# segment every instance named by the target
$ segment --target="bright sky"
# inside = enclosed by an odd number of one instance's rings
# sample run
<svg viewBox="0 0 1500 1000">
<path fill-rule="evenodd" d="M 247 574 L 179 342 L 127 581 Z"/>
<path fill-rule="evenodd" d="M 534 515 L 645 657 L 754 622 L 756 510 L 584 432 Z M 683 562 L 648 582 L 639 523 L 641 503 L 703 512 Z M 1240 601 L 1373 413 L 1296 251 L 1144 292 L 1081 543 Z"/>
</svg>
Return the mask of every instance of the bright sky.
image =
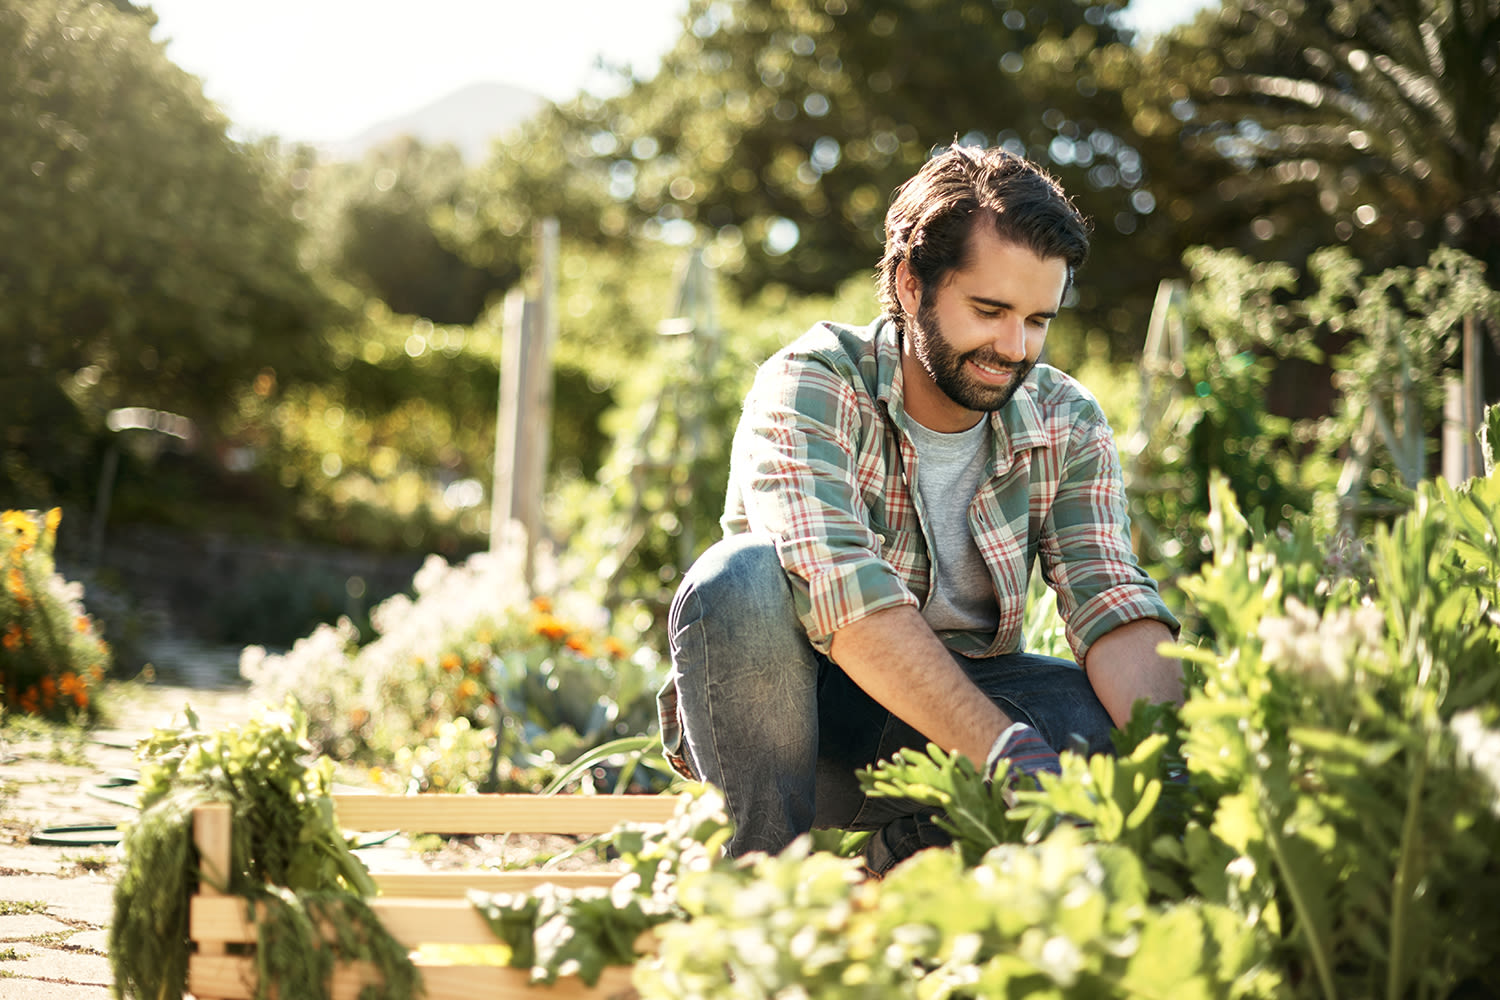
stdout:
<svg viewBox="0 0 1500 1000">
<path fill-rule="evenodd" d="M 252 4 L 212 0 L 147 0 L 160 19 L 153 37 L 167 42 L 167 56 L 203 81 L 206 95 L 220 104 L 239 129 L 250 134 L 275 133 L 292 140 L 334 141 L 353 136 L 372 124 L 414 110 L 470 83 L 496 81 L 523 87 L 560 101 L 603 81 L 594 71 L 597 60 L 632 66 L 638 75 L 651 76 L 661 55 L 677 39 L 689 0 L 258 0 Z M 1130 20 L 1141 31 L 1152 32 L 1201 6 L 1207 0 L 1133 0 Z"/>
</svg>

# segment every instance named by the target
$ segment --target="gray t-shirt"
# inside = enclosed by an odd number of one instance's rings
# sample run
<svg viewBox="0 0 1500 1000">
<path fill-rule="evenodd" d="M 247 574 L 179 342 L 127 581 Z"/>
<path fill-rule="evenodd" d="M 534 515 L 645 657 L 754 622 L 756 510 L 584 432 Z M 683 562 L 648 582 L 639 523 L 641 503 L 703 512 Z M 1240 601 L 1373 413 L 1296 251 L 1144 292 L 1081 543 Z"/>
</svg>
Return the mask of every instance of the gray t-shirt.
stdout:
<svg viewBox="0 0 1500 1000">
<path fill-rule="evenodd" d="M 962 631 L 994 633 L 998 627 L 998 610 L 992 579 L 972 535 L 968 520 L 968 509 L 987 473 L 990 453 L 990 421 L 986 417 L 966 431 L 951 433 L 935 432 L 910 419 L 907 428 L 918 453 L 917 487 L 930 536 L 934 588 L 921 612 L 933 632 Z"/>
</svg>

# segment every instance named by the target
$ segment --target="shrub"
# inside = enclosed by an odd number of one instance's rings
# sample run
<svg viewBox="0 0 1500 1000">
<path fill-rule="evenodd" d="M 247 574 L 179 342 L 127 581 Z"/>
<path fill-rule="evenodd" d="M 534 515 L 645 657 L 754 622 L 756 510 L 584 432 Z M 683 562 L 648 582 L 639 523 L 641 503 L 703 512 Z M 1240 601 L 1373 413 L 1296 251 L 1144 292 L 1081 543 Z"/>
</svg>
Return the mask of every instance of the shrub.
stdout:
<svg viewBox="0 0 1500 1000">
<path fill-rule="evenodd" d="M 257 646 L 245 650 L 241 671 L 269 701 L 295 694 L 308 714 L 309 737 L 318 749 L 340 760 L 373 767 L 393 785 L 412 791 L 531 790 L 547 782 L 582 753 L 617 738 L 645 734 L 655 726 L 654 694 L 662 673 L 656 654 L 613 636 L 601 610 L 582 604 L 559 609 L 548 598 L 530 598 L 516 554 L 485 552 L 454 566 L 432 555 L 413 580 L 414 597 L 394 595 L 371 611 L 375 639 L 362 645 L 350 620 L 321 626 L 282 655 L 269 655 Z"/>
<path fill-rule="evenodd" d="M 3 687 L 5 708 L 62 721 L 88 717 L 92 710 L 92 690 L 103 678 L 110 664 L 110 651 L 82 606 L 82 586 L 65 581 L 55 570 L 53 554 L 61 511 L 55 508 L 47 512 L 6 510 L 0 516 L 0 572 L 5 576 L 0 592 L 0 683 Z"/>
</svg>

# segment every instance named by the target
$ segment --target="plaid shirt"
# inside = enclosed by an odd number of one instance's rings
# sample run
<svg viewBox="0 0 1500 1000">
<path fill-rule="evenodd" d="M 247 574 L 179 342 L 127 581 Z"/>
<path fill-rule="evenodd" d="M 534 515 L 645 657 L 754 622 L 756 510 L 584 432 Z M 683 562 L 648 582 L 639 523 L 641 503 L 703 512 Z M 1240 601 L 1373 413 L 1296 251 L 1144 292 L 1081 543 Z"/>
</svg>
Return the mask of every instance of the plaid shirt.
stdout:
<svg viewBox="0 0 1500 1000">
<path fill-rule="evenodd" d="M 901 605 L 921 606 L 933 589 L 930 538 L 916 484 L 917 452 L 905 428 L 899 341 L 894 327 L 882 320 L 862 329 L 821 323 L 760 367 L 734 439 L 724 533 L 753 532 L 773 537 L 793 588 L 799 614 L 814 647 L 826 654 L 836 631 L 874 612 Z M 993 451 L 987 477 L 969 507 L 969 526 L 990 573 L 1000 616 L 997 633 L 943 632 L 938 635 L 953 651 L 974 657 L 1020 651 L 1029 576 L 1039 555 L 1044 580 L 1055 590 L 1071 650 L 1080 665 L 1093 642 L 1116 627 L 1137 619 L 1157 619 L 1176 632 L 1180 626 L 1133 555 L 1120 463 L 1110 427 L 1095 399 L 1075 380 L 1048 365 L 1037 365 L 1007 406 L 991 415 Z"/>
</svg>

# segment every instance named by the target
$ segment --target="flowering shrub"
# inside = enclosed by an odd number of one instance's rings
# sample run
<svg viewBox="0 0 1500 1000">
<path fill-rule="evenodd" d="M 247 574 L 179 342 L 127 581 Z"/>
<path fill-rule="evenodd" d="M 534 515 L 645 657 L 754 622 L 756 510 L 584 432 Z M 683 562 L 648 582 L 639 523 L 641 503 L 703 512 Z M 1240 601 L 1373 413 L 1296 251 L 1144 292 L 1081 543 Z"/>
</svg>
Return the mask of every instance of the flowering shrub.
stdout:
<svg viewBox="0 0 1500 1000">
<path fill-rule="evenodd" d="M 322 626 L 279 656 L 251 646 L 242 657 L 241 670 L 269 701 L 294 694 L 308 713 L 309 737 L 319 750 L 337 759 L 365 765 L 389 786 L 411 791 L 531 790 L 545 783 L 581 753 L 616 738 L 647 733 L 655 725 L 654 694 L 663 674 L 656 655 L 646 647 L 632 649 L 609 631 L 597 608 L 560 609 L 549 599 L 529 597 L 514 554 L 479 553 L 458 566 L 432 555 L 414 579 L 415 598 L 397 594 L 374 609 L 370 618 L 377 638 L 362 646 L 350 621 Z"/>
<path fill-rule="evenodd" d="M 4 707 L 61 721 L 78 718 L 90 712 L 93 687 L 101 681 L 110 662 L 110 651 L 82 606 L 82 585 L 65 581 L 54 569 L 53 552 L 61 511 L 55 508 L 45 514 L 8 510 L 0 514 L 0 571 L 4 578 L 0 593 L 0 684 L 3 688 Z"/>
</svg>

